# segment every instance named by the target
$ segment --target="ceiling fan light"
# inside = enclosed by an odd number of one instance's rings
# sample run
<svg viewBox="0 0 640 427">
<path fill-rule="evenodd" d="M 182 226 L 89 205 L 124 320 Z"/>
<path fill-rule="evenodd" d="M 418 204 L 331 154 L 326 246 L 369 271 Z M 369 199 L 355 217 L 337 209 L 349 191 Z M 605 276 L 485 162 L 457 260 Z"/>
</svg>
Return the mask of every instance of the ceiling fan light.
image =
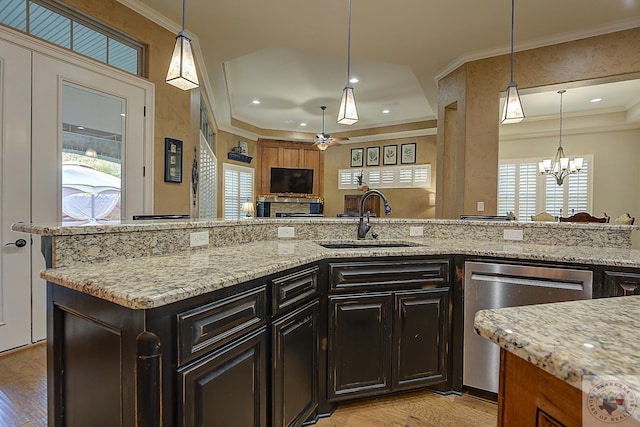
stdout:
<svg viewBox="0 0 640 427">
<path fill-rule="evenodd" d="M 329 144 L 324 142 L 321 142 L 317 144 L 317 148 L 321 151 L 326 151 L 329 146 Z"/>
<path fill-rule="evenodd" d="M 519 94 L 517 88 L 517 84 L 513 81 L 509 83 L 507 88 L 506 97 L 503 111 L 501 123 L 504 124 L 517 123 L 522 121 L 525 117 Z"/>
<path fill-rule="evenodd" d="M 194 59 L 192 50 L 191 41 L 182 30 L 177 36 L 174 49 L 166 79 L 166 82 L 183 90 L 189 90 L 199 87 L 199 83 Z"/>
<path fill-rule="evenodd" d="M 355 100 L 353 87 L 347 85 L 344 89 L 338 113 L 337 123 L 347 125 L 352 125 L 358 121 L 358 117 Z"/>
</svg>

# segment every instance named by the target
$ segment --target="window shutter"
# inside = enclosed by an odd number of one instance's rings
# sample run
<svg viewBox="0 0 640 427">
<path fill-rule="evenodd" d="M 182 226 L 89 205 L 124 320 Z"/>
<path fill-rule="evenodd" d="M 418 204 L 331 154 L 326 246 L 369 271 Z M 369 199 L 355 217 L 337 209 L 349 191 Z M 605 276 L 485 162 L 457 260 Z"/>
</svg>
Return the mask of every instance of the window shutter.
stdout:
<svg viewBox="0 0 640 427">
<path fill-rule="evenodd" d="M 532 215 L 536 215 L 536 187 L 538 171 L 538 165 L 534 163 L 522 163 L 519 168 L 518 185 L 518 220 L 522 221 L 526 221 L 530 220 Z"/>
<path fill-rule="evenodd" d="M 230 220 L 236 220 L 241 218 L 241 204 L 248 201 L 253 202 L 253 192 L 254 170 L 251 168 L 224 163 L 223 167 L 224 173 L 224 218 Z"/>
<path fill-rule="evenodd" d="M 570 175 L 568 178 L 568 185 L 567 206 L 568 212 L 574 212 L 589 211 L 588 196 L 589 191 L 588 188 L 589 164 L 586 160 L 583 163 L 583 167 L 579 173 Z"/>
<path fill-rule="evenodd" d="M 500 164 L 498 172 L 498 215 L 505 215 L 510 211 L 515 212 L 515 200 L 516 164 Z"/>
<path fill-rule="evenodd" d="M 545 211 L 550 214 L 556 216 L 566 216 L 566 210 L 564 206 L 564 187 L 557 185 L 555 177 L 552 175 L 546 175 L 545 178 L 546 178 L 545 182 L 546 186 L 545 191 Z"/>
<path fill-rule="evenodd" d="M 201 132 L 200 153 L 199 178 L 198 188 L 199 202 L 199 218 L 204 219 L 212 219 L 217 217 L 217 160 L 214 154 Z"/>
</svg>

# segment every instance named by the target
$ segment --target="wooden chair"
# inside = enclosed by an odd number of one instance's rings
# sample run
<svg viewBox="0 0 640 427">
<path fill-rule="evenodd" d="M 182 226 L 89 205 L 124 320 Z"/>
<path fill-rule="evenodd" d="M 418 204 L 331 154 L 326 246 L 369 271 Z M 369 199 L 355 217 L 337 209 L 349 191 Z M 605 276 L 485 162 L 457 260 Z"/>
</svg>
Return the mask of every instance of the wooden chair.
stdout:
<svg viewBox="0 0 640 427">
<path fill-rule="evenodd" d="M 578 212 L 571 216 L 567 217 L 559 217 L 560 222 L 582 222 L 605 223 L 609 223 L 610 217 L 603 213 L 604 216 L 600 218 L 593 216 L 586 212 Z"/>
<path fill-rule="evenodd" d="M 534 215 L 531 216 L 531 220 L 534 221 L 554 222 L 556 220 L 554 216 L 546 212 L 541 212 L 540 214 Z"/>
</svg>

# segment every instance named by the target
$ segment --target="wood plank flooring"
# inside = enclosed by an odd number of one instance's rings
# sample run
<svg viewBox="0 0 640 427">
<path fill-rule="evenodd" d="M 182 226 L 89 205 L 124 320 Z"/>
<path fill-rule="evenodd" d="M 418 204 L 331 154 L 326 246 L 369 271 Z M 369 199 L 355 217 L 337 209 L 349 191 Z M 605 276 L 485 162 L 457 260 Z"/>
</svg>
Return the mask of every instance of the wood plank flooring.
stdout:
<svg viewBox="0 0 640 427">
<path fill-rule="evenodd" d="M 340 405 L 331 417 L 322 419 L 314 426 L 321 427 L 496 427 L 497 411 L 497 404 L 467 395 L 458 396 L 454 395 L 444 396 L 427 391 L 422 391 L 366 401 Z M 46 376 L 46 347 L 43 342 L 17 351 L 0 354 L 0 427 L 43 427 L 47 425 Z"/>
<path fill-rule="evenodd" d="M 0 354 L 0 426 L 13 427 L 42 427 L 47 426 L 47 393 L 46 370 L 46 347 L 44 342 L 18 350 Z"/>
</svg>

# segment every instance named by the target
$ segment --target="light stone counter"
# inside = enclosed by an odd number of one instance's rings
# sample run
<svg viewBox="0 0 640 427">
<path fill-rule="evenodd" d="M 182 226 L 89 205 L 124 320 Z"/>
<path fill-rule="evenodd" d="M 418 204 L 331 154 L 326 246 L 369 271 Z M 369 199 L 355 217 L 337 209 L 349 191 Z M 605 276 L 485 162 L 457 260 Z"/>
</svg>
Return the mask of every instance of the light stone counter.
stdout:
<svg viewBox="0 0 640 427">
<path fill-rule="evenodd" d="M 107 262 L 81 263 L 45 270 L 40 276 L 55 283 L 134 309 L 145 309 L 157 307 L 313 262 L 330 258 L 360 257 L 439 255 L 461 255 L 485 257 L 511 258 L 529 260 L 634 267 L 640 267 L 640 251 L 631 249 L 547 246 L 541 245 L 507 244 L 500 242 L 451 239 L 405 239 L 401 241 L 413 245 L 408 247 L 393 247 L 342 249 L 327 249 L 313 241 L 280 239 L 184 251 L 167 255 L 111 260 Z"/>
<path fill-rule="evenodd" d="M 474 326 L 478 334 L 505 349 L 577 388 L 582 389 L 582 376 L 589 375 L 622 377 L 640 391 L 640 296 L 628 296 L 497 309 L 483 310 L 476 313 Z"/>
</svg>

